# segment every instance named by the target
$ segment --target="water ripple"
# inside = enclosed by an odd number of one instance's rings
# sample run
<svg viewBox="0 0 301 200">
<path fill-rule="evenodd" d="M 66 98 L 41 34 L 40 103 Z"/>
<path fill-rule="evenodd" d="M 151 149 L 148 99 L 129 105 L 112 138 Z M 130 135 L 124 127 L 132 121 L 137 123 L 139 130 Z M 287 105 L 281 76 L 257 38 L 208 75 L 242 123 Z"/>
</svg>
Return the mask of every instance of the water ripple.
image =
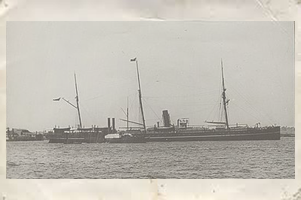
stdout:
<svg viewBox="0 0 301 200">
<path fill-rule="evenodd" d="M 50 178 L 56 179 L 63 178 L 72 178 L 81 179 L 92 178 L 107 179 L 150 178 L 154 179 L 177 178 L 199 179 L 216 178 L 267 178 L 271 179 L 276 178 L 294 179 L 295 175 L 295 159 L 294 138 L 283 138 L 279 141 L 238 141 L 216 142 L 176 142 L 136 144 L 84 144 L 76 145 L 50 144 L 45 141 L 25 142 L 13 142 L 7 143 L 7 178 L 41 178 L 45 179 Z"/>
</svg>

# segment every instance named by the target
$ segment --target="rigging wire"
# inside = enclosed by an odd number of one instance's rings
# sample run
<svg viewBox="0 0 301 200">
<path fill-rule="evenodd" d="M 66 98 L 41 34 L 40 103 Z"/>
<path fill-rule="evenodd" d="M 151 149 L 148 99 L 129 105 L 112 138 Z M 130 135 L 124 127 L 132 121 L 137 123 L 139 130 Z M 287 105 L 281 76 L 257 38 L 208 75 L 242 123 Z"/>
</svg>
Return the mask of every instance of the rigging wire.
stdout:
<svg viewBox="0 0 301 200">
<path fill-rule="evenodd" d="M 247 98 L 239 92 L 233 87 L 231 90 L 233 89 L 233 91 L 237 93 L 247 104 L 252 111 L 253 109 L 253 111 L 258 113 L 259 114 L 264 118 L 268 120 L 271 125 L 273 125 L 273 123 L 270 117 L 269 117 L 263 113 L 259 111 L 256 107 L 254 107 L 248 99 L 249 98 Z"/>
<path fill-rule="evenodd" d="M 207 122 L 208 120 L 218 104 L 220 105 L 220 109 L 221 107 L 221 102 L 222 100 L 221 95 L 222 87 L 220 84 L 218 91 L 219 91 L 218 96 L 217 102 L 215 104 L 213 108 L 209 114 L 206 120 Z M 219 116 L 218 115 L 220 114 L 217 114 L 217 119 Z M 217 113 L 219 113 L 219 110 L 217 110 Z M 221 115 L 223 111 L 221 109 Z"/>
<path fill-rule="evenodd" d="M 89 113 L 85 105 L 80 103 L 81 109 L 82 107 L 87 115 L 85 116 L 87 116 L 91 119 L 89 120 L 96 121 L 95 118 L 95 116 L 92 116 L 90 112 Z"/>
<path fill-rule="evenodd" d="M 275 123 L 276 120 L 267 113 L 264 112 L 263 114 L 270 120 L 271 120 L 273 126 L 273 120 Z M 254 82 L 255 82 L 253 78 L 251 76 L 251 80 Z"/>
<path fill-rule="evenodd" d="M 208 110 L 208 107 L 201 109 L 193 111 L 193 112 L 184 113 L 184 115 L 193 114 L 198 113 L 202 111 Z M 178 115 L 175 115 L 173 116 L 177 118 L 178 117 L 183 117 L 183 114 L 182 116 Z M 186 117 L 185 116 L 185 118 L 186 118 Z"/>
<path fill-rule="evenodd" d="M 99 95 L 88 99 L 82 100 L 80 101 L 84 101 L 84 102 L 93 100 L 99 98 L 107 96 L 105 95 Z"/>
<path fill-rule="evenodd" d="M 159 81 L 164 83 L 164 85 L 168 85 L 173 87 L 174 89 L 175 85 L 177 87 L 187 88 L 185 89 L 190 88 L 194 88 L 198 90 L 208 91 L 212 91 L 213 90 L 208 90 L 208 88 L 203 87 L 203 88 L 201 87 L 189 85 L 183 85 L 182 83 L 177 85 L 174 84 L 176 83 L 171 83 L 164 80 L 165 81 L 160 80 L 162 81 Z"/>
<path fill-rule="evenodd" d="M 163 122 L 161 116 L 160 118 L 152 108 L 148 102 L 144 99 L 142 99 L 145 103 L 151 110 L 155 115 L 160 122 L 161 124 Z"/>
<path fill-rule="evenodd" d="M 219 97 L 215 104 L 210 113 L 209 112 L 209 116 L 208 116 L 206 121 L 208 121 L 208 120 L 213 112 L 214 112 L 214 109 L 215 111 L 218 106 L 220 99 Z"/>
<path fill-rule="evenodd" d="M 171 96 L 173 95 L 163 96 L 145 96 L 142 98 L 150 99 L 169 98 L 182 98 L 193 97 L 197 98 L 199 97 L 203 97 L 205 93 L 206 94 L 214 93 L 218 90 L 211 90 L 213 91 L 203 92 L 198 92 L 198 94 L 190 95 L 179 95 Z"/>
<path fill-rule="evenodd" d="M 254 115 L 248 112 L 244 109 L 235 103 L 233 102 L 232 104 L 243 111 L 247 113 L 252 117 L 258 121 L 260 121 L 260 119 L 259 119 Z"/>
<path fill-rule="evenodd" d="M 129 113 L 135 113 L 130 115 L 131 117 L 132 115 L 132 119 L 141 122 L 142 119 L 140 119 L 140 112 L 141 112 L 138 105 L 137 98 L 133 98 L 133 99 L 130 104 L 129 111 Z M 137 90 L 134 94 L 134 95 L 138 97 L 138 92 Z"/>
</svg>

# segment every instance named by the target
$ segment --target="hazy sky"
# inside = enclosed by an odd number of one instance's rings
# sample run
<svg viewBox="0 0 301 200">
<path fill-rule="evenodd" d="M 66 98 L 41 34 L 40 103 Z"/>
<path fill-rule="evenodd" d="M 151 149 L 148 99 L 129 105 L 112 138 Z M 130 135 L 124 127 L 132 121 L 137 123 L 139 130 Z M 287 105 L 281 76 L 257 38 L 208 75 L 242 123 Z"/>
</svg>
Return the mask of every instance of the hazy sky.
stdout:
<svg viewBox="0 0 301 200">
<path fill-rule="evenodd" d="M 203 125 L 205 120 L 219 120 L 218 112 L 221 93 L 221 72 L 220 63 L 223 58 L 225 81 L 229 103 L 229 124 L 240 123 L 269 125 L 274 124 L 288 126 L 294 126 L 294 22 L 7 22 L 7 126 L 13 128 L 26 128 L 32 130 L 50 129 L 57 125 L 64 127 L 78 124 L 77 111 L 63 101 L 53 102 L 53 98 L 64 97 L 75 104 L 75 93 L 73 72 L 77 74 L 81 112 L 84 126 L 98 125 L 105 126 L 107 117 L 116 117 L 117 127 L 126 125 L 118 118 L 125 118 L 121 108 L 125 109 L 129 97 L 130 120 L 137 121 L 139 117 L 136 69 L 134 63 L 129 61 L 133 56 L 138 58 L 146 123 L 149 127 L 161 120 L 162 109 L 168 109 L 173 123 L 179 118 L 189 118 L 192 125 Z"/>
</svg>

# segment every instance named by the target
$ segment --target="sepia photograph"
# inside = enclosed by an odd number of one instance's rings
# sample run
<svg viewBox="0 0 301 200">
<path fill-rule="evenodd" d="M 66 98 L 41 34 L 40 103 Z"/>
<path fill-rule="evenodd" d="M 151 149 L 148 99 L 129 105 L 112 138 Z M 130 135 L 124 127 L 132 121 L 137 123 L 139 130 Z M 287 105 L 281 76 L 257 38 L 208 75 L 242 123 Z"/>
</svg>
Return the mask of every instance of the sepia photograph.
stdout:
<svg viewBox="0 0 301 200">
<path fill-rule="evenodd" d="M 295 179 L 295 22 L 282 22 L 266 21 L 262 22 L 232 21 L 226 22 L 178 21 L 162 22 L 146 21 L 108 22 L 7 22 L 6 35 L 6 63 L 7 67 L 6 86 L 6 179 Z"/>
</svg>

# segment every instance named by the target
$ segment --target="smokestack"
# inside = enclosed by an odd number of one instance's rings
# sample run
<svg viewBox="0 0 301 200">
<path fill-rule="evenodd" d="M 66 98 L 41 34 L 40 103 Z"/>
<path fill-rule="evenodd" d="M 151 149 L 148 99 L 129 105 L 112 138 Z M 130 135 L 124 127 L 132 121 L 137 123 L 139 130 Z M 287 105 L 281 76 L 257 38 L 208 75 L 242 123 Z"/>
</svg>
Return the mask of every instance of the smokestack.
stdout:
<svg viewBox="0 0 301 200">
<path fill-rule="evenodd" d="M 163 126 L 166 127 L 170 127 L 170 117 L 168 113 L 168 110 L 163 110 Z"/>
<path fill-rule="evenodd" d="M 112 122 L 113 132 L 115 132 L 115 118 L 112 118 Z"/>
<path fill-rule="evenodd" d="M 110 118 L 108 118 L 108 133 L 110 133 L 110 129 L 111 125 L 110 122 Z"/>
</svg>

